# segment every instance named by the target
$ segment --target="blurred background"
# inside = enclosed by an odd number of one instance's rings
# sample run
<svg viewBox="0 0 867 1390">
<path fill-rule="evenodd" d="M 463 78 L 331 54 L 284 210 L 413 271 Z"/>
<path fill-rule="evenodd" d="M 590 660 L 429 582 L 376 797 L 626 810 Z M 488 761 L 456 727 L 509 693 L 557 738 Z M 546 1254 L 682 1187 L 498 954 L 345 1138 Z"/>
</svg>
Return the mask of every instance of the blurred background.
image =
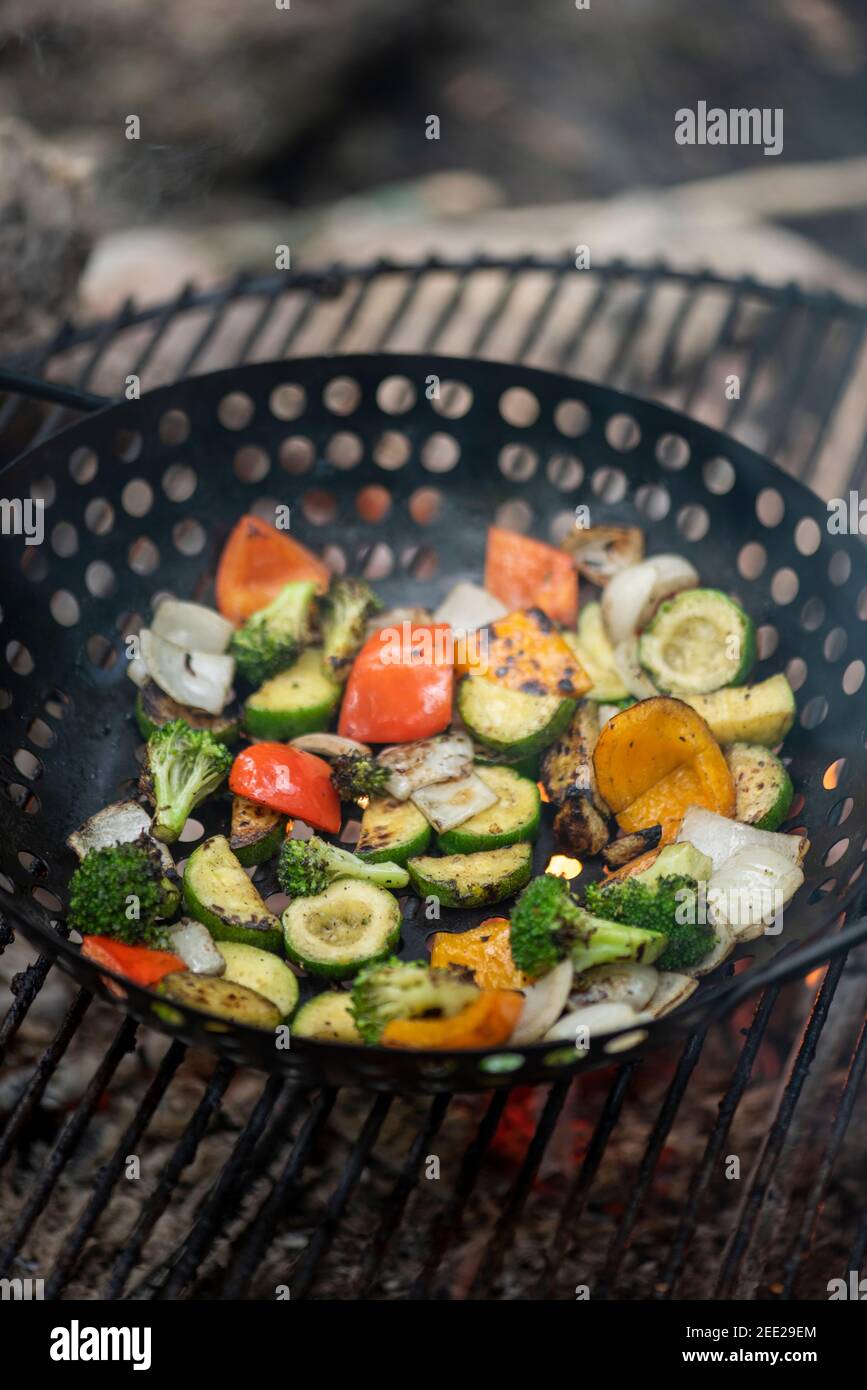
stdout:
<svg viewBox="0 0 867 1390">
<path fill-rule="evenodd" d="M 622 256 L 800 282 L 863 297 L 867 266 L 865 112 L 867 13 L 861 0 L 745 0 L 710 7 L 688 0 L 592 0 L 584 11 L 568 0 L 291 0 L 285 10 L 272 0 L 114 0 L 5 0 L 0 15 L 0 302 L 0 332 L 7 349 L 46 331 L 61 315 L 104 316 L 133 291 L 143 303 L 164 299 L 185 282 L 213 283 L 240 267 L 273 271 L 276 244 L 290 246 L 293 270 L 337 258 L 350 264 L 381 255 L 407 259 L 429 252 L 560 252 L 587 242 L 596 261 Z M 673 113 L 700 101 L 710 106 L 783 108 L 785 149 L 776 159 L 754 146 L 677 145 Z M 426 139 L 430 115 L 439 120 L 439 139 Z M 128 139 L 129 116 L 138 117 L 138 139 Z"/>
</svg>

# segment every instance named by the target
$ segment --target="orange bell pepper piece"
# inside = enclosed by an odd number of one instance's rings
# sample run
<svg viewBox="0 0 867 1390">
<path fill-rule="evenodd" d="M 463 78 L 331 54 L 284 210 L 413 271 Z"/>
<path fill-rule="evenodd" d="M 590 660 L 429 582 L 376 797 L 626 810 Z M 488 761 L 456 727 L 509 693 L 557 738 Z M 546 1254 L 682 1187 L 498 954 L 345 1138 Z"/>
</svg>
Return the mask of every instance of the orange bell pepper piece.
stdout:
<svg viewBox="0 0 867 1390">
<path fill-rule="evenodd" d="M 591 682 L 574 653 L 545 613 L 539 607 L 513 612 L 495 621 L 473 635 L 475 640 L 467 643 L 466 659 L 455 664 L 459 674 L 477 673 L 507 687 L 528 693 L 577 698 L 590 688 Z"/>
<path fill-rule="evenodd" d="M 523 1005 L 523 999 L 520 994 L 504 990 L 483 990 L 475 1001 L 450 1018 L 413 1018 L 393 1021 L 386 1026 L 380 1040 L 383 1046 L 426 1049 L 462 1049 L 491 1047 L 507 1041 L 518 1021 Z"/>
<path fill-rule="evenodd" d="M 655 697 L 635 704 L 612 718 L 601 732 L 593 758 L 599 793 L 615 814 L 620 827 L 628 832 L 658 823 L 662 826 L 661 846 L 675 839 L 684 813 L 693 804 L 728 817 L 735 815 L 735 788 L 724 757 L 706 722 L 684 702 L 668 697 Z"/>
<path fill-rule="evenodd" d="M 232 530 L 220 557 L 216 578 L 216 602 L 221 615 L 238 625 L 272 601 L 287 583 L 298 580 L 313 580 L 319 593 L 326 593 L 330 583 L 330 572 L 325 564 L 303 545 L 257 516 L 250 514 L 241 517 Z"/>
<path fill-rule="evenodd" d="M 434 968 L 464 967 L 473 973 L 475 983 L 484 990 L 522 990 L 530 981 L 514 964 L 511 953 L 509 920 L 501 917 L 493 917 L 482 922 L 479 926 L 464 932 L 439 932 L 432 938 L 430 962 Z"/>
<path fill-rule="evenodd" d="M 578 608 L 578 576 L 570 556 L 547 543 L 495 526 L 488 528 L 484 580 L 485 588 L 510 609 L 539 607 L 554 621 L 566 627 L 575 626 Z"/>
</svg>

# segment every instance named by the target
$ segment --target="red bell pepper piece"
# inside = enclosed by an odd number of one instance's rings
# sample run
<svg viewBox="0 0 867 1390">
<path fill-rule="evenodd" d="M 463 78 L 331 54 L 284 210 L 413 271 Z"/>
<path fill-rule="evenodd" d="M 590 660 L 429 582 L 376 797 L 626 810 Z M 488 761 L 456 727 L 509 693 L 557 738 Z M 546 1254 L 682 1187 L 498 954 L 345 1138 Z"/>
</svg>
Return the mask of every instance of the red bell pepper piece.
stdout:
<svg viewBox="0 0 867 1390">
<path fill-rule="evenodd" d="M 453 654 L 449 624 L 412 624 L 405 622 L 398 628 L 384 628 L 370 637 L 355 659 L 344 694 L 338 726 L 341 735 L 372 743 L 402 743 L 429 737 L 446 729 L 451 721 L 453 686 Z"/>
<path fill-rule="evenodd" d="M 488 530 L 484 578 L 485 588 L 512 610 L 539 607 L 549 618 L 565 627 L 575 627 L 578 606 L 578 576 L 570 556 L 563 551 L 537 539 L 491 525 Z"/>
<path fill-rule="evenodd" d="M 233 529 L 224 547 L 217 570 L 216 583 L 216 597 L 218 610 L 233 623 L 239 624 L 272 601 L 287 583 L 298 580 L 313 580 L 320 594 L 329 588 L 330 573 L 326 565 L 302 544 L 257 516 L 250 514 L 241 517 Z"/>
<path fill-rule="evenodd" d="M 305 751 L 276 742 L 263 742 L 252 745 L 237 755 L 230 773 L 229 786 L 232 791 L 326 832 L 337 833 L 341 825 L 341 809 L 339 797 L 332 783 L 329 763 Z"/>
<path fill-rule="evenodd" d="M 147 987 L 157 983 L 166 975 L 188 969 L 183 960 L 172 952 L 143 946 L 130 945 L 102 935 L 88 935 L 83 937 L 82 955 L 93 962 L 122 976 L 143 987 Z"/>
</svg>

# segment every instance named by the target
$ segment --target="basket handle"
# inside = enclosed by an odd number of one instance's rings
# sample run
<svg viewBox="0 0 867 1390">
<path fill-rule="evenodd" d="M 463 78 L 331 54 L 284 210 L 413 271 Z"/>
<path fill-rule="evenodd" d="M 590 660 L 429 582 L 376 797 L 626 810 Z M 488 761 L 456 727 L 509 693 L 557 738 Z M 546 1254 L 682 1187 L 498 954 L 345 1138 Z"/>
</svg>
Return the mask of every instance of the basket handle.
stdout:
<svg viewBox="0 0 867 1390">
<path fill-rule="evenodd" d="M 89 413 L 99 410 L 115 403 L 114 399 L 56 383 L 25 375 L 0 367 L 0 392 L 6 392 L 79 411 Z"/>
<path fill-rule="evenodd" d="M 773 984 L 782 984 L 802 976 L 840 954 L 862 944 L 867 938 L 867 916 L 847 925 L 839 932 L 830 936 L 826 935 L 783 956 L 756 970 L 749 970 L 736 977 L 732 988 L 720 995 L 720 1004 L 725 1013 L 759 990 Z"/>
</svg>

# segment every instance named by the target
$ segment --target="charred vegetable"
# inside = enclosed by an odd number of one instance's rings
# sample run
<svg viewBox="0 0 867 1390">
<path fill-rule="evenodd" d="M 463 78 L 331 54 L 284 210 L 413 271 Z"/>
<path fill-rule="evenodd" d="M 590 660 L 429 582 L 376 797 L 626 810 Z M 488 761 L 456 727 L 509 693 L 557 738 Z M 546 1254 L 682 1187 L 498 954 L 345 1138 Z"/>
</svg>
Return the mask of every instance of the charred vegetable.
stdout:
<svg viewBox="0 0 867 1390">
<path fill-rule="evenodd" d="M 621 869 L 639 857 L 657 848 L 661 838 L 661 826 L 657 824 L 621 837 L 613 841 L 601 850 L 601 856 L 607 868 L 614 870 Z"/>
<path fill-rule="evenodd" d="M 233 701 L 219 714 L 213 715 L 180 704 L 159 688 L 155 682 L 149 679 L 138 691 L 135 709 L 137 723 L 143 738 L 148 739 L 159 728 L 177 719 L 181 719 L 194 729 L 206 729 L 219 741 L 230 745 L 236 742 L 240 732 L 242 712 L 239 702 Z"/>
<path fill-rule="evenodd" d="M 244 867 L 265 862 L 278 852 L 284 836 L 285 817 L 271 808 L 257 803 L 244 796 L 233 796 L 231 818 L 230 848 Z"/>
<path fill-rule="evenodd" d="M 355 801 L 384 793 L 388 785 L 390 776 L 389 770 L 370 755 L 359 753 L 347 753 L 333 758 L 331 777 L 341 801 Z"/>
<path fill-rule="evenodd" d="M 368 862 L 349 851 L 328 843 L 315 835 L 306 840 L 287 839 L 283 843 L 277 869 L 277 877 L 283 891 L 292 897 L 309 896 L 322 893 L 334 880 L 346 878 L 363 880 L 389 888 L 401 888 L 409 882 L 409 875 L 406 869 L 393 862 Z"/>
<path fill-rule="evenodd" d="M 576 526 L 571 529 L 561 543 L 561 548 L 571 556 L 578 572 L 597 586 L 604 587 L 620 571 L 641 561 L 644 554 L 644 533 L 637 527 L 598 526 L 581 528 Z"/>
<path fill-rule="evenodd" d="M 516 966 L 531 977 L 542 975 L 569 956 L 577 972 L 595 965 L 623 960 L 651 964 L 664 948 L 666 942 L 655 933 L 595 916 L 581 907 L 572 896 L 563 880 L 550 875 L 542 875 L 533 880 L 521 895 L 511 913 L 511 948 Z"/>
<path fill-rule="evenodd" d="M 146 758 L 140 780 L 141 789 L 155 805 L 151 834 L 168 844 L 177 840 L 191 811 L 218 787 L 227 776 L 232 763 L 232 755 L 224 744 L 219 743 L 208 730 L 194 730 L 182 720 L 175 720 L 155 731 L 148 740 Z"/>
<path fill-rule="evenodd" d="M 324 614 L 322 623 L 323 641 L 323 659 L 327 672 L 338 681 L 345 679 L 354 658 L 366 639 L 366 628 L 369 617 L 383 608 L 381 601 L 363 580 L 356 578 L 334 580 L 322 602 Z"/>
<path fill-rule="evenodd" d="M 232 637 L 230 649 L 240 671 L 253 684 L 259 684 L 293 664 L 312 638 L 312 606 L 317 584 L 312 580 L 296 580 L 285 585 L 272 601 L 252 615 Z"/>
<path fill-rule="evenodd" d="M 179 898 L 178 888 L 166 877 L 159 853 L 144 835 L 134 843 L 109 846 L 91 851 L 73 874 L 70 884 L 68 917 L 69 925 L 83 934 L 111 936 L 129 944 L 160 944 L 164 929 L 158 925 L 159 920 L 171 917 L 177 909 Z"/>
<path fill-rule="evenodd" d="M 350 978 L 367 964 L 390 954 L 398 943 L 401 923 L 400 906 L 391 893 L 372 883 L 340 878 L 318 895 L 294 899 L 283 913 L 284 946 L 287 957 L 314 975 L 335 979 Z"/>
<path fill-rule="evenodd" d="M 184 902 L 190 914 L 206 925 L 217 941 L 237 941 L 280 953 L 282 938 L 279 920 L 269 911 L 259 893 L 232 852 L 224 836 L 218 835 L 212 837 L 196 848 L 186 864 L 183 886 Z"/>
<path fill-rule="evenodd" d="M 501 848 L 469 854 L 457 854 L 440 857 L 422 856 L 408 860 L 408 866 L 416 892 L 422 897 L 434 897 L 444 906 L 452 908 L 485 906 L 499 902 L 513 895 L 528 882 L 532 871 L 532 847 L 524 842 Z"/>
<path fill-rule="evenodd" d="M 568 729 L 543 757 L 541 768 L 542 781 L 550 799 L 558 808 L 554 823 L 554 831 L 559 844 L 564 848 L 577 853 L 596 854 L 608 843 L 611 835 L 610 813 L 598 790 L 593 762 L 593 755 L 599 735 L 598 709 L 592 701 L 583 701 L 579 705 Z"/>
<path fill-rule="evenodd" d="M 773 832 L 787 817 L 793 798 L 793 785 L 788 772 L 778 757 L 765 747 L 743 743 L 734 743 L 726 751 L 726 759 L 734 782 L 736 798 L 735 820 Z"/>
<path fill-rule="evenodd" d="M 209 1014 L 224 1020 L 248 1026 L 270 1030 L 282 1022 L 280 1010 L 273 1002 L 250 988 L 221 977 L 204 977 L 185 972 L 166 976 L 158 987 L 158 993 L 171 1001 L 181 1003 L 194 1010 Z M 175 1021 L 168 1012 L 169 1021 Z"/>
<path fill-rule="evenodd" d="M 405 962 L 393 959 L 367 969 L 359 975 L 353 987 L 351 1010 L 358 1030 L 365 1042 L 373 1044 L 378 1042 L 387 1026 L 396 1020 L 428 1016 L 443 1018 L 456 1015 L 479 998 L 479 989 L 460 972 L 432 969 L 423 961 Z"/>
<path fill-rule="evenodd" d="M 412 857 L 423 854 L 431 839 L 431 827 L 424 815 L 411 803 L 388 797 L 377 797 L 371 799 L 362 816 L 360 837 L 356 847 L 357 854 L 368 862 L 390 861 L 403 865 Z"/>
</svg>

